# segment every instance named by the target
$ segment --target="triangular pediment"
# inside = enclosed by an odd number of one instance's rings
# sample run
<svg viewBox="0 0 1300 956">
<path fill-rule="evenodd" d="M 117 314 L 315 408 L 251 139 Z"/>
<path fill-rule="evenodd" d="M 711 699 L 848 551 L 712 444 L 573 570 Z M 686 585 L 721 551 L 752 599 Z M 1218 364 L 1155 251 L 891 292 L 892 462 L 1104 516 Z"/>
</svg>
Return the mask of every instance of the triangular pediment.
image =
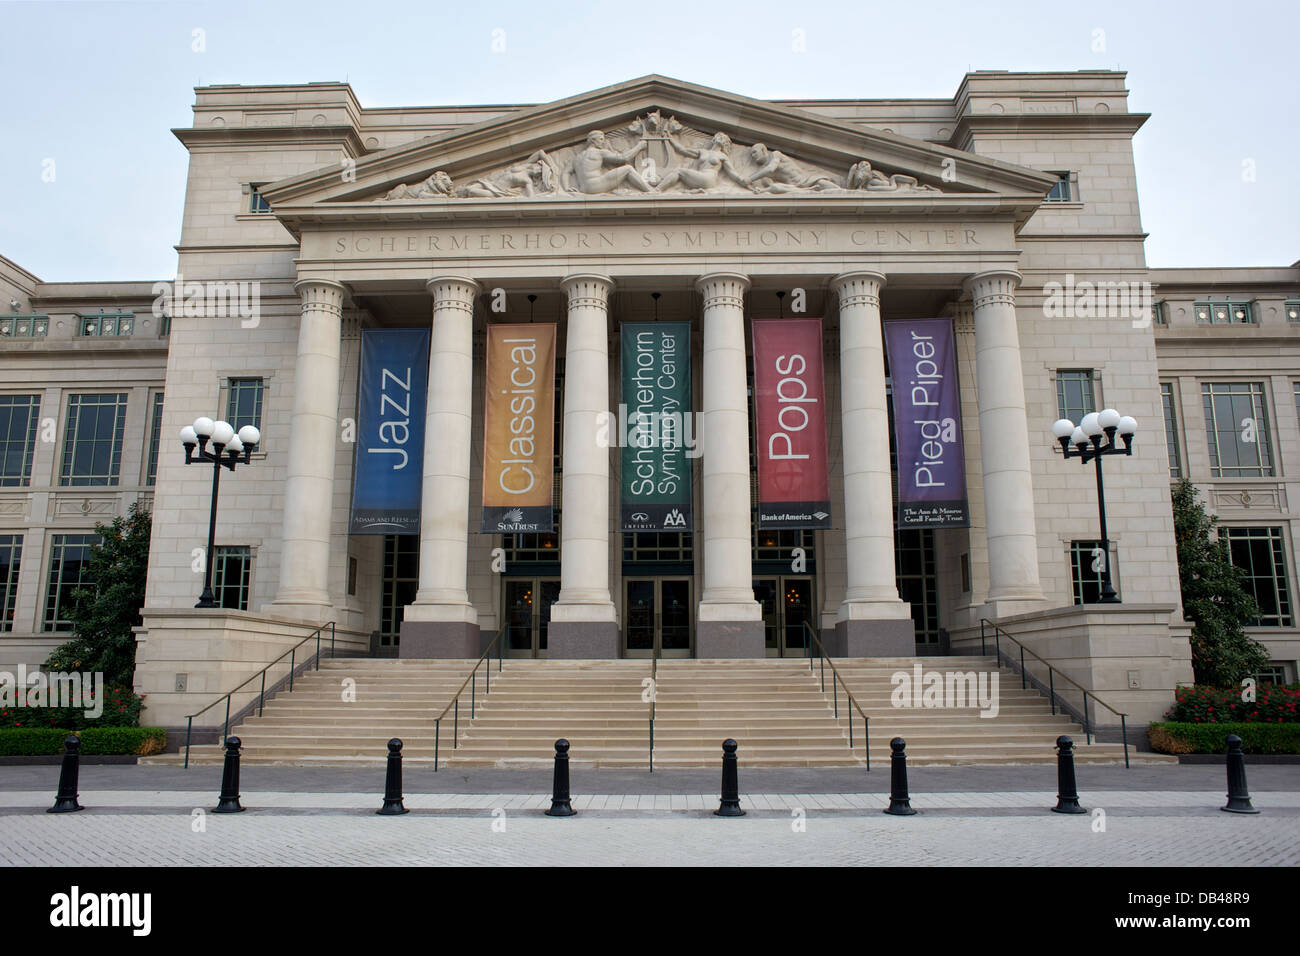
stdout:
<svg viewBox="0 0 1300 956">
<path fill-rule="evenodd" d="M 1024 220 L 1055 181 L 1049 174 L 898 135 L 844 124 L 804 110 L 727 93 L 659 76 L 649 76 L 431 136 L 365 156 L 342 176 L 337 164 L 262 187 L 275 213 L 295 232 L 303 222 L 345 214 L 353 220 L 370 206 L 377 217 L 399 210 L 410 217 L 433 206 L 443 216 L 460 206 L 468 216 L 476 209 L 581 202 L 681 201 L 685 207 L 704 201 L 784 203 L 809 199 L 878 203 L 982 199 Z"/>
</svg>

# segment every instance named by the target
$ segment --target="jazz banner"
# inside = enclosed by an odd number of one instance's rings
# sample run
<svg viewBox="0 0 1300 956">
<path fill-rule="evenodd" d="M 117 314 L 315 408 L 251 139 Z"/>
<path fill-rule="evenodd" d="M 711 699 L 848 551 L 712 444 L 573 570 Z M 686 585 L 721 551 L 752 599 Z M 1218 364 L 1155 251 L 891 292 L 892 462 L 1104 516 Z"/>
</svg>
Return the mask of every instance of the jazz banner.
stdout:
<svg viewBox="0 0 1300 956">
<path fill-rule="evenodd" d="M 370 329 L 362 331 L 360 384 L 350 534 L 419 534 L 420 526 L 430 329 Z"/>
<path fill-rule="evenodd" d="M 621 324 L 621 400 L 626 426 L 619 426 L 624 437 L 621 459 L 621 531 L 692 531 L 691 460 L 687 453 L 691 442 L 691 391 L 690 322 L 623 323 Z"/>
<path fill-rule="evenodd" d="M 883 323 L 891 379 L 898 481 L 898 508 L 897 527 L 922 529 L 969 527 L 969 520 L 953 325 L 949 318 L 910 320 L 890 320 Z"/>
<path fill-rule="evenodd" d="M 758 527 L 764 529 L 829 528 L 831 524 L 822 351 L 822 320 L 802 318 L 790 320 L 759 320 L 752 322 L 756 437 L 758 468 Z"/>
<path fill-rule="evenodd" d="M 554 407 L 556 326 L 552 323 L 488 325 L 486 364 L 482 512 L 481 533 L 544 533 L 553 531 Z"/>
</svg>

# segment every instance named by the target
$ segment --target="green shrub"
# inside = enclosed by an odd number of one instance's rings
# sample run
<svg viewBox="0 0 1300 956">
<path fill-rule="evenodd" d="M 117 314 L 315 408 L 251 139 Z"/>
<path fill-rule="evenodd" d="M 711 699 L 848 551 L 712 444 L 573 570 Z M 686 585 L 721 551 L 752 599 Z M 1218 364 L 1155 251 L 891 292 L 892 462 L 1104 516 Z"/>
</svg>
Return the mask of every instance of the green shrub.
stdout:
<svg viewBox="0 0 1300 956">
<path fill-rule="evenodd" d="M 1300 720 L 1300 690 L 1263 683 L 1256 686 L 1256 700 L 1249 702 L 1243 701 L 1241 688 L 1224 688 L 1200 686 L 1176 688 L 1174 705 L 1166 715 L 1169 721 L 1189 723 L 1255 722 L 1270 723 L 1286 723 Z"/>
<path fill-rule="evenodd" d="M 165 729 L 153 727 L 93 727 L 77 730 L 66 728 L 23 727 L 0 729 L 0 756 L 24 756 L 57 755 L 64 753 L 64 739 L 72 732 L 82 739 L 81 753 L 88 755 L 130 755 L 145 756 L 162 752 L 166 743 Z"/>
<path fill-rule="evenodd" d="M 1164 722 L 1150 724 L 1148 734 L 1152 747 L 1156 752 L 1172 754 L 1227 754 L 1226 736 L 1234 733 L 1242 739 L 1244 751 L 1248 754 L 1300 754 L 1300 723 L 1225 722 L 1211 723 Z"/>
<path fill-rule="evenodd" d="M 105 686 L 103 713 L 97 718 L 87 718 L 83 708 L 49 707 L 0 707 L 0 728 L 58 728 L 78 730 L 85 728 L 132 727 L 137 726 L 144 699 L 129 687 L 119 686 Z"/>
</svg>

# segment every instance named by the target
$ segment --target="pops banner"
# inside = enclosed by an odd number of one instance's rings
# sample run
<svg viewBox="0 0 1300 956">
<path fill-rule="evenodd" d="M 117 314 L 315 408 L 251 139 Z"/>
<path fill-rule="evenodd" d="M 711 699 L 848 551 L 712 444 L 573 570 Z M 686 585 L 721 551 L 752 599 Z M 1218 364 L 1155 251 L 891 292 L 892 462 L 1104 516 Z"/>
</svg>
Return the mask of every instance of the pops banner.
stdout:
<svg viewBox="0 0 1300 956">
<path fill-rule="evenodd" d="M 543 533 L 553 531 L 554 384 L 556 328 L 555 324 L 533 323 L 487 326 L 482 513 L 481 533 Z"/>
<path fill-rule="evenodd" d="M 891 379 L 898 483 L 898 528 L 930 529 L 969 527 L 961 417 L 952 320 L 951 319 L 890 320 L 883 323 Z"/>
<path fill-rule="evenodd" d="M 822 320 L 802 318 L 790 320 L 760 320 L 752 322 L 756 435 L 758 466 L 758 527 L 764 529 L 829 528 L 831 524 L 822 351 Z"/>
</svg>

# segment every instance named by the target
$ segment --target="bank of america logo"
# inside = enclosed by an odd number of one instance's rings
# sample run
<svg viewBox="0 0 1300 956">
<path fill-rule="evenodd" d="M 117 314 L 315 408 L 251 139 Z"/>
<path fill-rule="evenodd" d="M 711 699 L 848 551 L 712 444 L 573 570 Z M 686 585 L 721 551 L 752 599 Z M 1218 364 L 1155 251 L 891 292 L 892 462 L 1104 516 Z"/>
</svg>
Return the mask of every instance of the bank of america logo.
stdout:
<svg viewBox="0 0 1300 956">
<path fill-rule="evenodd" d="M 685 519 L 678 509 L 674 508 L 666 514 L 664 521 L 664 527 L 684 527 L 686 523 Z"/>
<path fill-rule="evenodd" d="M 829 516 L 829 514 L 824 512 L 820 511 L 813 513 L 812 517 L 819 521 L 823 520 Z"/>
</svg>

